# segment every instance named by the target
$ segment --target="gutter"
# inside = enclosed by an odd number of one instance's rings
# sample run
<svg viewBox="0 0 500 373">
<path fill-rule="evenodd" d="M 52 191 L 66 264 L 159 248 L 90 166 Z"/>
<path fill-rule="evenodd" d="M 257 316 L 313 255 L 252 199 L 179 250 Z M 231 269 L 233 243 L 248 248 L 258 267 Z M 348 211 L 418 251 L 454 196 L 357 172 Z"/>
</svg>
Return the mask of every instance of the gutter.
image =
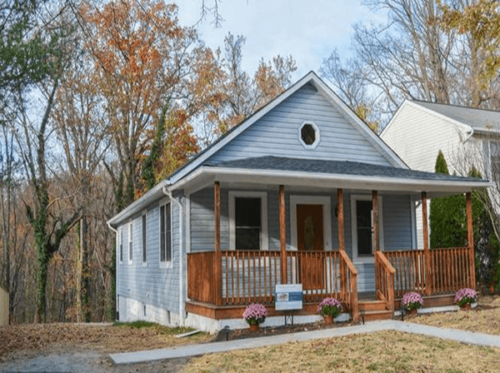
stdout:
<svg viewBox="0 0 500 373">
<path fill-rule="evenodd" d="M 471 125 L 470 128 L 469 134 L 463 142 L 465 144 L 474 134 L 474 129 Z"/>
<path fill-rule="evenodd" d="M 184 326 L 185 320 L 185 308 L 183 292 L 184 293 L 183 287 L 184 281 L 183 253 L 183 245 L 184 229 L 183 212 L 183 208 L 182 204 L 173 197 L 172 192 L 166 186 L 162 187 L 162 192 L 170 198 L 170 201 L 172 201 L 177 205 L 179 212 L 179 268 L 179 300 L 180 326 Z"/>
<path fill-rule="evenodd" d="M 115 264 L 116 268 L 115 275 L 115 292 L 116 290 L 115 297 L 115 320 L 119 322 L 119 305 L 118 284 L 118 272 L 119 264 L 118 266 L 116 262 Z M 118 247 L 118 230 L 113 227 L 108 220 L 107 224 L 108 228 L 114 232 L 116 236 L 115 247 L 116 254 L 117 254 L 115 259 L 116 261 L 118 260 L 118 256 L 119 254 L 117 253 Z"/>
</svg>

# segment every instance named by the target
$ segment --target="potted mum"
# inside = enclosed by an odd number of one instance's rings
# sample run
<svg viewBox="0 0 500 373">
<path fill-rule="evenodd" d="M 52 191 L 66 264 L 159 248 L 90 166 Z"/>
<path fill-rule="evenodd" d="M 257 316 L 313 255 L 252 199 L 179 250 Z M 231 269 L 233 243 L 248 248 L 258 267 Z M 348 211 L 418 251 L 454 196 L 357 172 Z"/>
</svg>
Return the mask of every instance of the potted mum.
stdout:
<svg viewBox="0 0 500 373">
<path fill-rule="evenodd" d="M 340 301 L 334 298 L 326 298 L 321 301 L 318 307 L 318 312 L 323 316 L 325 321 L 325 325 L 330 325 L 333 323 L 333 319 L 339 315 L 342 311 L 342 307 Z"/>
<path fill-rule="evenodd" d="M 455 298 L 455 302 L 459 307 L 463 309 L 470 310 L 471 308 L 471 304 L 476 302 L 477 300 L 477 295 L 476 291 L 470 288 L 465 288 L 458 291 L 457 292 Z"/>
<path fill-rule="evenodd" d="M 424 301 L 421 295 L 417 293 L 413 292 L 409 292 L 411 293 L 405 293 L 403 297 L 401 302 L 401 306 L 406 309 L 409 313 L 411 315 L 416 315 L 418 311 L 418 309 L 422 307 L 424 303 Z"/>
<path fill-rule="evenodd" d="M 264 322 L 268 314 L 267 310 L 264 305 L 256 303 L 255 304 L 251 304 L 246 308 L 244 312 L 243 317 L 250 327 L 250 330 L 255 331 L 259 331 L 259 325 Z"/>
</svg>

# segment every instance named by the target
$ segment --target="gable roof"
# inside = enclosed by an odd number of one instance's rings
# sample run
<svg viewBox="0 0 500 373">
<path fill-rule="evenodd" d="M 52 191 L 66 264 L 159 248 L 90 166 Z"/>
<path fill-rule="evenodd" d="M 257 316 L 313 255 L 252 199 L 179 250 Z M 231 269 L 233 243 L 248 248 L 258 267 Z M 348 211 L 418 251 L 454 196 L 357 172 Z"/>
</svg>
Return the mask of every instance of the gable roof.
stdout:
<svg viewBox="0 0 500 373">
<path fill-rule="evenodd" d="M 422 109 L 429 113 L 441 118 L 448 122 L 462 127 L 465 131 L 471 135 L 474 133 L 481 133 L 496 134 L 500 133 L 500 111 L 475 108 L 446 104 L 435 103 L 426 101 L 412 100 L 405 100 L 400 106 L 397 111 L 383 130 L 380 136 L 383 138 L 386 133 L 395 121 L 401 111 L 407 106 L 411 106 L 415 108 Z"/>
<path fill-rule="evenodd" d="M 116 221 L 124 219 L 140 210 L 140 206 L 145 206 L 161 196 L 163 188 L 174 184 L 198 168 L 214 154 L 256 122 L 300 89 L 307 84 L 311 84 L 335 107 L 340 108 L 339 112 L 369 141 L 371 145 L 383 155 L 394 167 L 408 169 L 408 167 L 400 157 L 348 107 L 318 75 L 311 71 L 303 77 L 281 94 L 222 136 L 212 144 L 196 155 L 188 162 L 176 170 L 170 175 L 159 183 L 152 189 L 108 221 L 108 225 L 112 224 Z"/>
<path fill-rule="evenodd" d="M 496 111 L 476 108 L 466 107 L 454 105 L 434 103 L 430 102 L 413 100 L 412 102 L 419 106 L 423 107 L 450 118 L 456 121 L 472 127 L 475 130 L 493 130 L 500 131 L 500 112 Z"/>
</svg>

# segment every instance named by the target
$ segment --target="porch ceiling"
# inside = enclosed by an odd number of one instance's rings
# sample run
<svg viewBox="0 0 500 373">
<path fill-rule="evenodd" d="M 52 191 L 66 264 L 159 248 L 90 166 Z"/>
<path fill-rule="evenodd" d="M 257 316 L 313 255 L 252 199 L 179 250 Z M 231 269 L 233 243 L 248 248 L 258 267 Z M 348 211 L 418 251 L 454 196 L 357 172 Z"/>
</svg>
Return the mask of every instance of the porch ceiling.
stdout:
<svg viewBox="0 0 500 373">
<path fill-rule="evenodd" d="M 172 189 L 186 188 L 191 189 L 196 189 L 216 180 L 229 186 L 243 185 L 261 188 L 274 187 L 279 184 L 299 188 L 330 189 L 341 188 L 355 190 L 374 190 L 391 192 L 414 193 L 427 192 L 429 197 L 433 197 L 468 192 L 474 189 L 492 186 L 489 181 L 475 178 L 469 178 L 451 175 L 446 175 L 346 161 L 331 161 L 269 157 L 260 157 L 213 164 L 206 164 L 181 181 L 172 186 Z"/>
</svg>

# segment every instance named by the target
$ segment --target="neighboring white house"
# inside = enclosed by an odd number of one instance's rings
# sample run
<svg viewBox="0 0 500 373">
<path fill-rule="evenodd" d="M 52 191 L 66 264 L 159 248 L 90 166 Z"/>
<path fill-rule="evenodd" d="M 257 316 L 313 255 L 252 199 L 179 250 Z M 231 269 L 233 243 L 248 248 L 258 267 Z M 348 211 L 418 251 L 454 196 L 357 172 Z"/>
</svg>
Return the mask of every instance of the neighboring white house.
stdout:
<svg viewBox="0 0 500 373">
<path fill-rule="evenodd" d="M 473 166 L 480 171 L 484 178 L 492 180 L 496 179 L 492 173 L 492 165 L 500 165 L 500 112 L 459 106 L 419 101 L 405 100 L 389 123 L 382 132 L 381 137 L 405 162 L 411 169 L 430 172 L 434 172 L 436 159 L 440 149 L 444 155 L 451 173 L 466 176 Z M 418 226 L 418 244 L 421 248 L 422 238 L 421 209 L 419 205 L 416 211 Z"/>
<path fill-rule="evenodd" d="M 0 326 L 8 325 L 9 323 L 9 293 L 0 286 Z"/>
</svg>

